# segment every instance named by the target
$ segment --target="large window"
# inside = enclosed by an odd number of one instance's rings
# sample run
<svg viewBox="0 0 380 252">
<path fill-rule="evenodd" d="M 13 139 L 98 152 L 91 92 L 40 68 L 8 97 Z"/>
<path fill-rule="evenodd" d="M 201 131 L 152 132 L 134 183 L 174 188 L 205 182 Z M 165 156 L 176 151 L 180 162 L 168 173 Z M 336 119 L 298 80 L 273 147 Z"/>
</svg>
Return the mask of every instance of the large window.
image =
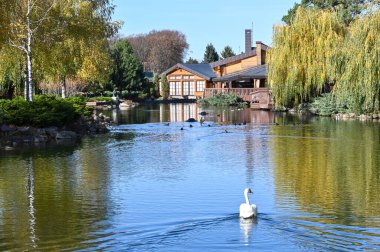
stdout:
<svg viewBox="0 0 380 252">
<path fill-rule="evenodd" d="M 173 82 L 168 83 L 170 84 L 170 95 L 175 95 L 175 90 L 176 92 L 175 85 L 177 83 Z"/>
<path fill-rule="evenodd" d="M 169 76 L 170 81 L 171 80 L 174 80 L 175 78 L 175 76 Z"/>
<path fill-rule="evenodd" d="M 189 82 L 189 95 L 194 95 L 195 94 L 195 90 L 193 89 L 195 89 L 194 85 L 194 81 L 190 81 L 192 82 Z"/>
<path fill-rule="evenodd" d="M 183 95 L 189 95 L 190 94 L 189 91 L 189 83 L 190 82 L 187 81 L 183 82 Z"/>
<path fill-rule="evenodd" d="M 181 95 L 181 82 L 176 82 L 176 95 Z"/>
<path fill-rule="evenodd" d="M 205 81 L 199 81 L 195 82 L 197 83 L 197 92 L 203 92 L 205 87 Z"/>
</svg>

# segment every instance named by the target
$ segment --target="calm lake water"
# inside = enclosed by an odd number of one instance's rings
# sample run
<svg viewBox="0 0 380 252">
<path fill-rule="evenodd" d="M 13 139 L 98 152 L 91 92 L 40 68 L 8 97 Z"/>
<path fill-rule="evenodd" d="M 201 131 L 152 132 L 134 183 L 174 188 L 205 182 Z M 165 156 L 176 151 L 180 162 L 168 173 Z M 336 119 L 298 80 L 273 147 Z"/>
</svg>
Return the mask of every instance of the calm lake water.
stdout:
<svg viewBox="0 0 380 252">
<path fill-rule="evenodd" d="M 284 114 L 249 110 L 200 109 L 193 103 L 140 107 L 129 111 L 111 112 L 112 117 L 119 125 L 113 127 L 108 135 L 84 138 L 78 145 L 56 146 L 42 146 L 12 151 L 0 151 L 0 251 L 50 251 L 54 250 L 81 251 L 317 251 L 380 251 L 380 124 L 371 122 L 339 122 L 326 118 L 300 118 Z M 239 205 L 244 202 L 243 189 L 250 186 L 254 192 L 250 200 L 258 205 L 259 215 L 256 221 L 240 221 L 239 216 Z M 207 111 L 205 124 L 182 122 L 190 117 L 200 120 L 200 111 Z"/>
</svg>

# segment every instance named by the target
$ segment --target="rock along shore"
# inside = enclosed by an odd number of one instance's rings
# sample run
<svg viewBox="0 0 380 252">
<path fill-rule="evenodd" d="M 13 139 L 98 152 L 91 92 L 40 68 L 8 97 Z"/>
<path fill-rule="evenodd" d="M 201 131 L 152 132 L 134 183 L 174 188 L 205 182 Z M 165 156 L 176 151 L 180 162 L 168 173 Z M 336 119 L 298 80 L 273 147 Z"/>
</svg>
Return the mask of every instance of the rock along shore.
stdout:
<svg viewBox="0 0 380 252">
<path fill-rule="evenodd" d="M 51 127 L 39 128 L 28 126 L 20 126 L 4 124 L 0 126 L 0 150 L 13 150 L 13 149 L 23 145 L 40 144 L 51 142 L 58 142 L 63 140 L 75 142 L 79 141 L 85 135 L 103 134 L 109 131 L 107 127 L 110 122 L 110 118 L 106 117 L 101 113 L 98 115 L 94 114 L 92 118 L 86 119 L 82 118 L 75 122 L 63 127 Z"/>
</svg>

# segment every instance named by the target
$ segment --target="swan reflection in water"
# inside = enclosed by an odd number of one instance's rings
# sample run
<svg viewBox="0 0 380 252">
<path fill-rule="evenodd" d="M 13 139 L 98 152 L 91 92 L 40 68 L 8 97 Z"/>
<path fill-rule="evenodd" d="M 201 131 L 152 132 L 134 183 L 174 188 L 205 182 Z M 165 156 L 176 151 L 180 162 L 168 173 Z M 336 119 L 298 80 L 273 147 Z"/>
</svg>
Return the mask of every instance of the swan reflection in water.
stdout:
<svg viewBox="0 0 380 252">
<path fill-rule="evenodd" d="M 252 218 L 248 219 L 240 218 L 240 230 L 243 236 L 243 241 L 245 245 L 248 245 L 251 237 L 253 228 L 255 228 L 257 224 L 257 218 Z"/>
</svg>

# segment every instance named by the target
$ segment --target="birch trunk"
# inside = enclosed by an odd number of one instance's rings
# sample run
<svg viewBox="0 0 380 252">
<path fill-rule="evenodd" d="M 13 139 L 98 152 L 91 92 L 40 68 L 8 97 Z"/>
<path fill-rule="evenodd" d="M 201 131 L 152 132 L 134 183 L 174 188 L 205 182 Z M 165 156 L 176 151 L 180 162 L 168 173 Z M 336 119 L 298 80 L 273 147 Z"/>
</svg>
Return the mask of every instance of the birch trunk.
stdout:
<svg viewBox="0 0 380 252">
<path fill-rule="evenodd" d="M 27 68 L 25 64 L 24 73 L 24 98 L 27 102 L 28 100 L 28 90 L 27 75 L 26 68 Z"/>
<path fill-rule="evenodd" d="M 32 46 L 31 48 L 32 40 L 32 33 L 30 19 L 31 8 L 31 4 L 30 0 L 28 0 L 28 10 L 26 18 L 27 24 L 27 44 L 26 48 L 27 52 L 26 51 L 27 57 L 27 65 L 26 74 L 27 92 L 28 101 L 33 101 L 33 95 L 32 76 Z"/>
<path fill-rule="evenodd" d="M 65 100 L 66 96 L 66 91 L 67 93 L 66 88 L 66 79 L 64 76 L 61 83 L 61 94 L 62 98 L 64 98 Z"/>
</svg>

